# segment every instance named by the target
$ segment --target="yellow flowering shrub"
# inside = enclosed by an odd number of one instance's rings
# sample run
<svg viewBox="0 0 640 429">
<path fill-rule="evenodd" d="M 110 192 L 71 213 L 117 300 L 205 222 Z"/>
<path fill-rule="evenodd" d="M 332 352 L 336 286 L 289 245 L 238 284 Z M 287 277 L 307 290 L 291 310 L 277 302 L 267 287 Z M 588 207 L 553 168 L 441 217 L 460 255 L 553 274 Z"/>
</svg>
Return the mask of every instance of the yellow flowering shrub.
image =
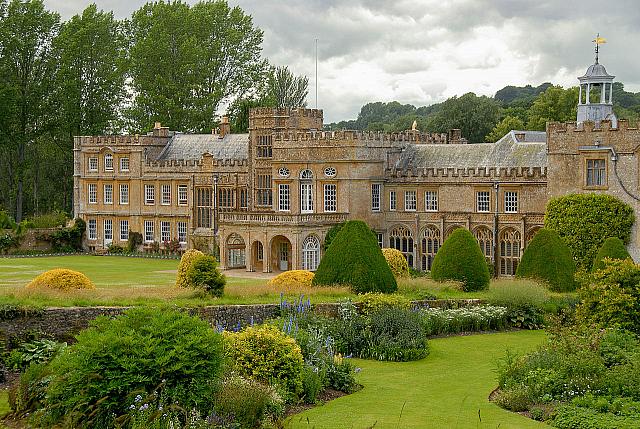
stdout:
<svg viewBox="0 0 640 429">
<path fill-rule="evenodd" d="M 187 274 L 193 263 L 196 258 L 200 256 L 204 255 L 204 253 L 198 250 L 194 249 L 188 249 L 182 256 L 178 266 L 176 281 L 176 287 L 187 288 L 192 286 L 189 282 Z"/>
<path fill-rule="evenodd" d="M 95 285 L 87 276 L 80 272 L 68 269 L 62 269 L 60 268 L 47 271 L 39 275 L 26 285 L 26 288 L 32 289 L 39 288 L 45 288 L 66 291 L 82 289 L 96 289 Z"/>
<path fill-rule="evenodd" d="M 278 287 L 311 287 L 313 278 L 314 278 L 314 273 L 309 271 L 303 270 L 293 270 L 289 271 L 286 271 L 272 278 L 268 283 L 269 286 Z"/>
<path fill-rule="evenodd" d="M 406 259 L 403 254 L 399 250 L 391 248 L 383 248 L 382 252 L 391 270 L 396 277 L 405 277 L 409 276 L 409 267 Z"/>
<path fill-rule="evenodd" d="M 277 327 L 269 325 L 263 325 L 248 328 L 236 333 L 225 331 L 223 333 L 226 356 L 233 366 L 233 370 L 238 374 L 259 381 L 267 383 L 277 381 L 291 393 L 295 395 L 301 392 L 304 361 L 300 346 L 296 343 L 294 339 L 286 335 Z"/>
<path fill-rule="evenodd" d="M 359 301 L 361 312 L 366 315 L 377 311 L 383 308 L 399 308 L 406 309 L 410 308 L 411 302 L 408 298 L 398 294 L 368 293 L 362 295 Z"/>
</svg>

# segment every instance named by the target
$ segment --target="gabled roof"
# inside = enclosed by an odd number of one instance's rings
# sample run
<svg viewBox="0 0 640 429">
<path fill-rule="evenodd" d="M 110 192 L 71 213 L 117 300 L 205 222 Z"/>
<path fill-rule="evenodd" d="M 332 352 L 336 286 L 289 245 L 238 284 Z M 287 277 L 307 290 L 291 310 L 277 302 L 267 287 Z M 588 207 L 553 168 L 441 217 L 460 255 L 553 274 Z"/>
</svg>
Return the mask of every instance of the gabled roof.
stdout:
<svg viewBox="0 0 640 429">
<path fill-rule="evenodd" d="M 200 160 L 203 154 L 208 153 L 212 155 L 215 159 L 230 160 L 246 160 L 248 156 L 248 152 L 249 134 L 228 134 L 221 138 L 215 134 L 175 134 L 169 141 L 164 149 L 157 158 L 158 161 L 169 160 Z"/>
<path fill-rule="evenodd" d="M 542 132 L 520 131 L 511 131 L 495 143 L 459 144 L 408 144 L 396 164 L 395 168 L 431 168 L 435 169 L 456 168 L 515 168 L 519 167 L 528 168 L 538 167 L 543 168 L 547 166 L 546 140 L 546 133 Z"/>
</svg>

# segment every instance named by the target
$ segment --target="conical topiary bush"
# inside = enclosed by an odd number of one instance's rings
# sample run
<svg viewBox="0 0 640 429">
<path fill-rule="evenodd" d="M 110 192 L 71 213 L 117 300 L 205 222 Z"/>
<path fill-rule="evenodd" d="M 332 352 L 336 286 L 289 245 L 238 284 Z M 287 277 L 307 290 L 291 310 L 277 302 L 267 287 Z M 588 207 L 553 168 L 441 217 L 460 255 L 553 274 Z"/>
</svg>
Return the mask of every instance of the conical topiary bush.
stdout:
<svg viewBox="0 0 640 429">
<path fill-rule="evenodd" d="M 482 290 L 488 288 L 490 280 L 490 275 L 485 258 L 474 236 L 467 229 L 459 228 L 454 231 L 445 241 L 437 253 L 432 264 L 431 277 L 435 280 L 441 281 L 452 280 L 461 282 L 465 291 L 473 291 Z"/>
<path fill-rule="evenodd" d="M 397 290 L 396 280 L 384 257 L 375 237 L 365 222 L 355 220 L 346 222 L 326 251 L 315 274 L 313 281 L 313 285 L 329 285 L 340 284 L 349 285 L 355 293 L 377 292 L 391 293 Z"/>
<path fill-rule="evenodd" d="M 592 271 L 603 269 L 605 265 L 603 260 L 606 258 L 624 260 L 631 257 L 626 248 L 626 247 L 621 239 L 617 237 L 609 237 L 604 241 L 595 258 L 593 264 Z"/>
<path fill-rule="evenodd" d="M 192 286 L 189 283 L 188 276 L 187 274 L 193 263 L 195 259 L 199 257 L 204 255 L 204 253 L 196 249 L 189 249 L 183 254 L 179 263 L 176 278 L 176 287 L 187 288 Z"/>
<path fill-rule="evenodd" d="M 530 278 L 542 281 L 547 285 L 550 290 L 561 292 L 575 290 L 575 282 L 574 277 L 576 269 L 576 265 L 569 248 L 555 231 L 544 228 L 537 232 L 526 248 L 516 272 L 516 277 L 523 278 Z"/>
</svg>

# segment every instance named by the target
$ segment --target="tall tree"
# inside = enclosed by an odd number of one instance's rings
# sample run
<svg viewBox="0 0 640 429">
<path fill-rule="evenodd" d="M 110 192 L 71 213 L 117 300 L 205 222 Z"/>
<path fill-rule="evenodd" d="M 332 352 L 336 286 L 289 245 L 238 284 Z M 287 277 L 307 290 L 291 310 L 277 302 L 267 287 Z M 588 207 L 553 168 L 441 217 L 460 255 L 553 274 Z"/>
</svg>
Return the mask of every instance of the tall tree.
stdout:
<svg viewBox="0 0 640 429">
<path fill-rule="evenodd" d="M 58 125 L 65 128 L 65 133 L 69 138 L 75 135 L 100 134 L 112 129 L 125 95 L 126 42 L 121 23 L 115 20 L 112 12 L 98 11 L 97 6 L 93 4 L 85 9 L 81 15 L 76 15 L 62 25 L 60 33 L 54 41 L 55 53 L 59 67 L 56 75 L 57 93 L 55 97 L 64 120 Z"/>
<path fill-rule="evenodd" d="M 545 130 L 547 122 L 554 121 L 575 121 L 576 117 L 578 98 L 578 88 L 576 87 L 565 89 L 559 86 L 551 86 L 536 98 L 528 113 L 528 117 L 527 128 L 531 130 Z"/>
<path fill-rule="evenodd" d="M 51 129 L 52 153 L 57 153 L 58 174 L 63 178 L 60 184 L 63 190 L 62 199 L 59 204 L 66 209 L 70 208 L 71 183 L 73 167 L 73 137 L 77 135 L 97 135 L 114 130 L 119 108 L 124 100 L 126 47 L 122 24 L 114 19 L 113 14 L 99 11 L 93 3 L 85 9 L 81 15 L 76 15 L 62 25 L 60 33 L 54 40 L 54 53 L 58 66 L 55 76 L 55 93 L 52 98 L 55 105 L 56 119 Z"/>
<path fill-rule="evenodd" d="M 438 112 L 428 118 L 427 126 L 430 131 L 441 132 L 446 132 L 451 129 L 461 129 L 462 136 L 466 138 L 473 143 L 482 142 L 499 120 L 500 108 L 498 102 L 491 98 L 484 96 L 479 97 L 472 93 L 467 93 L 460 97 L 452 97 L 442 103 Z"/>
<path fill-rule="evenodd" d="M 262 78 L 258 79 L 249 93 L 244 97 L 239 98 L 233 101 L 229 106 L 226 113 L 231 117 L 231 127 L 233 132 L 247 132 L 249 123 L 249 109 L 256 107 L 287 107 L 291 108 L 306 107 L 307 102 L 306 98 L 308 94 L 308 79 L 305 75 L 296 76 L 286 67 L 282 67 L 270 68 L 268 72 L 264 74 Z"/>
<path fill-rule="evenodd" d="M 37 141 L 43 132 L 47 112 L 44 101 L 50 93 L 53 62 L 52 57 L 52 42 L 59 28 L 59 15 L 46 10 L 42 0 L 11 0 L 0 23 L 0 43 L 2 75 L 4 83 L 4 91 L 13 105 L 7 107 L 9 114 L 7 132 L 11 139 L 9 144 L 5 144 L 10 179 L 15 183 L 15 217 L 18 222 L 22 219 L 24 208 L 25 185 L 28 169 L 31 168 L 31 173 L 33 188 L 37 188 L 39 167 Z M 32 189 L 32 196 L 37 196 L 37 190 Z"/>
<path fill-rule="evenodd" d="M 485 141 L 488 142 L 496 142 L 503 137 L 512 130 L 523 130 L 525 126 L 524 122 L 518 117 L 511 116 L 507 116 L 503 119 L 497 124 L 495 126 L 490 133 L 486 136 Z"/>
<path fill-rule="evenodd" d="M 267 97 L 270 104 L 276 107 L 288 107 L 293 108 L 302 107 L 306 107 L 307 103 L 308 87 L 309 80 L 306 75 L 296 76 L 285 66 L 275 68 L 269 75 L 268 84 L 268 92 Z"/>
<path fill-rule="evenodd" d="M 135 97 L 129 117 L 132 122 L 131 128 L 149 129 L 155 121 L 159 121 L 176 130 L 188 132 L 201 132 L 209 130 L 215 125 L 215 113 L 222 102 L 243 96 L 264 71 L 266 64 L 261 58 L 262 31 L 253 26 L 252 18 L 244 13 L 239 7 L 230 8 L 225 0 L 200 1 L 192 7 L 179 1 L 167 3 L 163 1 L 148 3 L 133 14 L 131 22 L 131 43 L 130 56 L 132 87 Z"/>
</svg>

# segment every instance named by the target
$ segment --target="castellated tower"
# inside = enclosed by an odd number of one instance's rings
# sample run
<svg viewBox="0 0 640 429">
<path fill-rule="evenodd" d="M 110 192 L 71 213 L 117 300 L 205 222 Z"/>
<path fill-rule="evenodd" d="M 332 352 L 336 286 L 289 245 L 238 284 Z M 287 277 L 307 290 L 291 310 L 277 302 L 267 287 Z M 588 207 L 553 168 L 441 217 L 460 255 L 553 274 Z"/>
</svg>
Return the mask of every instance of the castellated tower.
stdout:
<svg viewBox="0 0 640 429">
<path fill-rule="evenodd" d="M 250 109 L 249 118 L 249 139 L 248 158 L 249 174 L 251 178 L 249 182 L 250 210 L 272 212 L 274 198 L 272 189 L 273 139 L 274 133 L 285 131 L 300 132 L 319 131 L 323 130 L 323 111 L 319 109 L 291 108 L 278 108 L 263 107 Z"/>
</svg>

